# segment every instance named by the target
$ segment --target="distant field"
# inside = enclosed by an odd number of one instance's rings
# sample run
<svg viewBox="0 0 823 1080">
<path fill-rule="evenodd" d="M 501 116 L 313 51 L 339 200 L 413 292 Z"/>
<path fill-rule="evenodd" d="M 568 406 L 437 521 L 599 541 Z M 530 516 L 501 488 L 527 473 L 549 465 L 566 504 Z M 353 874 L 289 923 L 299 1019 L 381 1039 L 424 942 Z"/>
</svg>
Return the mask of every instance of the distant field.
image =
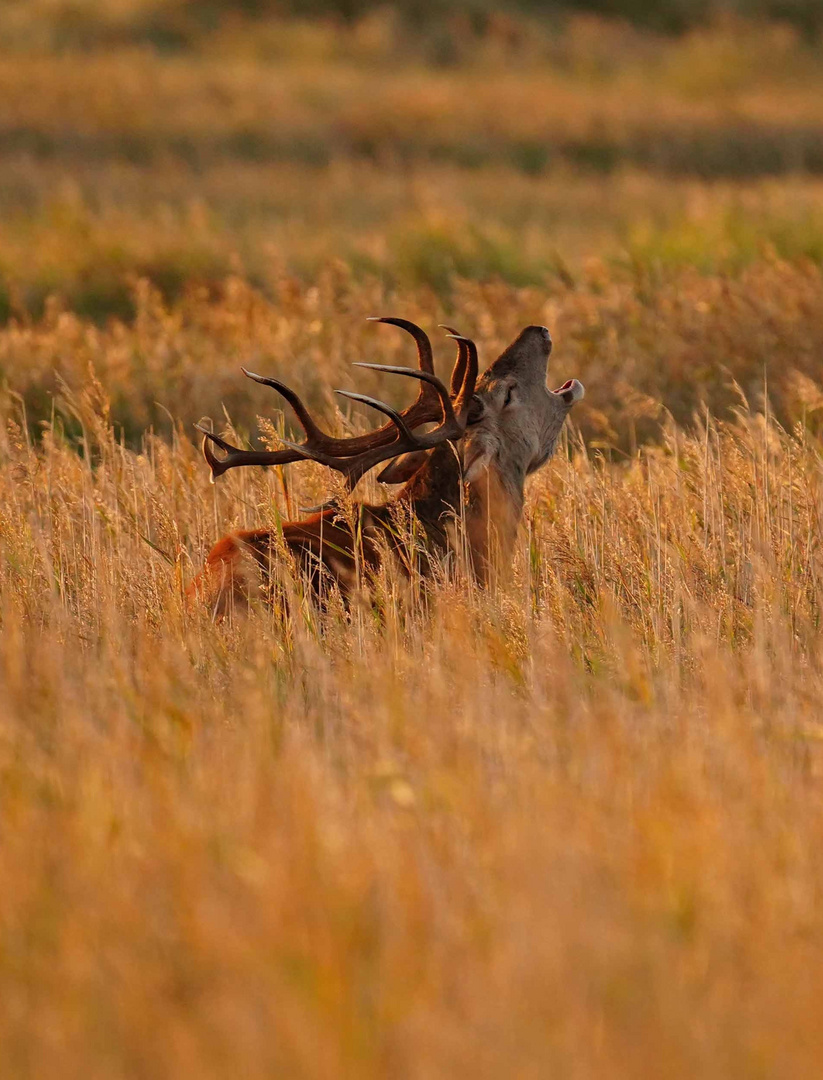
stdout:
<svg viewBox="0 0 823 1080">
<path fill-rule="evenodd" d="M 823 258 L 823 225 L 818 177 L 823 173 L 823 61 L 818 50 L 785 28 L 737 25 L 666 40 L 582 18 L 551 34 L 546 28 L 481 38 L 454 33 L 454 51 L 436 64 L 388 18 L 373 17 L 344 32 L 321 22 L 244 24 L 201 39 L 190 50 L 163 52 L 107 39 L 72 48 L 58 35 L 13 34 L 0 58 L 0 217 L 4 240 L 0 258 L 0 313 L 42 312 L 45 297 L 57 292 L 74 310 L 98 320 L 132 314 L 129 279 L 146 276 L 173 300 L 192 279 L 212 285 L 237 272 L 273 290 L 282 272 L 310 281 L 324 263 L 345 261 L 359 279 L 373 274 L 401 286 L 426 285 L 445 299 L 457 278 L 543 285 L 592 256 L 631 265 L 694 264 L 702 271 L 739 269 L 771 247 L 779 256 Z"/>
<path fill-rule="evenodd" d="M 351 24 L 235 19 L 219 31 L 145 30 L 145 0 L 112 1 L 95 16 L 88 5 L 15 5 L 0 17 L 0 450 L 0 1076 L 12 1078 L 463 1077 L 816 1077 L 823 1049 L 819 1010 L 823 987 L 823 717 L 821 455 L 823 451 L 823 63 L 819 46 L 787 27 L 734 23 L 670 39 L 580 17 L 555 28 L 515 21 L 411 35 L 385 11 Z M 217 627 L 183 605 L 183 591 L 214 540 L 231 527 L 277 523 L 327 495 L 330 479 L 314 464 L 227 476 L 210 488 L 191 425 L 205 416 L 243 441 L 274 440 L 285 423 L 273 394 L 242 379 L 240 364 L 287 379 L 340 432 L 371 422 L 358 408 L 339 412 L 331 388 L 353 386 L 400 402 L 403 388 L 349 366 L 355 360 L 408 363 L 408 342 L 365 318 L 390 313 L 471 333 L 488 363 L 525 323 L 546 323 L 556 339 L 550 378 L 580 377 L 588 390 L 555 460 L 534 478 L 510 584 L 483 594 L 458 574 L 409 589 L 389 571 L 350 610 L 315 611 L 295 581 L 290 606 Z"/>
</svg>

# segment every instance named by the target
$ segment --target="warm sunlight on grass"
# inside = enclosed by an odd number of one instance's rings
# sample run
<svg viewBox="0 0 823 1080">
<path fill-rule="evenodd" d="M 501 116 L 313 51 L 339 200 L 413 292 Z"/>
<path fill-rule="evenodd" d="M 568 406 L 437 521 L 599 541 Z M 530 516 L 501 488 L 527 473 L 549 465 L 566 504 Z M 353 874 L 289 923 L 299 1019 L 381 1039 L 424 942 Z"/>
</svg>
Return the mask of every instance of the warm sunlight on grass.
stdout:
<svg viewBox="0 0 823 1080">
<path fill-rule="evenodd" d="M 758 412 L 688 430 L 665 421 L 659 444 L 615 464 L 572 444 L 533 484 L 512 586 L 491 596 L 445 581 L 411 597 L 388 576 L 374 600 L 321 616 L 296 598 L 288 613 L 263 610 L 236 626 L 184 614 L 181 591 L 214 538 L 231 523 L 261 523 L 317 497 L 323 482 L 310 466 L 292 469 L 287 504 L 277 475 L 230 476 L 212 490 L 186 430 L 127 449 L 112 426 L 106 391 L 80 376 L 40 432 L 24 426 L 19 397 L 6 398 L 8 425 L 0 453 L 0 721 L 2 917 L 0 1044 L 19 1075 L 163 1075 L 232 1076 L 541 1075 L 547 1066 L 575 1075 L 647 1076 L 650 1056 L 674 1076 L 803 1075 L 819 1055 L 820 869 L 823 676 L 820 657 L 820 443 L 808 425 L 788 433 Z M 142 322 L 107 339 L 69 323 L 16 341 L 33 358 L 94 349 L 95 362 L 142 354 L 151 386 L 151 355 L 171 357 Z M 799 373 L 791 381 L 812 424 L 823 391 Z M 200 356 L 200 331 L 180 318 L 165 330 Z M 140 389 L 124 367 L 120 397 L 141 417 Z M 265 348 L 265 333 L 246 323 L 246 350 Z M 344 333 L 339 363 L 361 355 Z M 338 329 L 323 319 L 315 334 L 331 342 Z M 225 310 L 212 325 L 216 343 L 230 321 Z M 285 334 L 290 321 L 281 311 L 266 321 Z M 325 382 L 334 370 L 334 352 L 316 374 Z M 248 408 L 270 406 L 252 393 Z"/>
<path fill-rule="evenodd" d="M 0 60 L 0 1077 L 92 1080 L 286 1078 L 814 1078 L 823 1055 L 823 648 L 823 374 L 823 137 L 820 52 L 785 27 L 731 25 L 667 40 L 580 18 L 555 34 L 493 25 L 486 36 L 410 38 L 386 12 L 351 25 L 236 21 L 181 46 L 190 24 L 135 23 L 162 6 L 125 0 L 96 22 L 89 4 L 17 6 Z M 183 595 L 213 541 L 232 526 L 277 525 L 328 494 L 329 478 L 314 464 L 228 474 L 212 488 L 191 427 L 201 417 L 254 443 L 283 424 L 276 395 L 241 378 L 240 364 L 286 379 L 340 432 L 371 422 L 359 407 L 337 412 L 332 387 L 352 387 L 399 401 L 404 388 L 351 362 L 409 363 L 409 342 L 365 323 L 375 313 L 455 325 L 476 338 L 485 364 L 527 323 L 546 323 L 556 339 L 549 378 L 579 377 L 588 389 L 555 459 L 532 480 L 511 582 L 484 593 L 454 566 L 409 588 L 389 568 L 350 605 L 317 610 L 287 567 L 289 602 L 216 626 Z M 453 350 L 437 342 L 442 370 Z"/>
</svg>

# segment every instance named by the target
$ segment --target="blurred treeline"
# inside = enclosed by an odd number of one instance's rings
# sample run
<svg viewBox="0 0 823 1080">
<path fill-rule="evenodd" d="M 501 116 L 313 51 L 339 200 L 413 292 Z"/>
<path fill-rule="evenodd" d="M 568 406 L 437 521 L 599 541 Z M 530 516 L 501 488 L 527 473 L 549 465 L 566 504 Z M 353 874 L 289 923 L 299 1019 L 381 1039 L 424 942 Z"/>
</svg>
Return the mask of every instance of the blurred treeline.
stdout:
<svg viewBox="0 0 823 1080">
<path fill-rule="evenodd" d="M 93 46 L 112 42 L 142 44 L 171 49 L 188 49 L 217 31 L 243 23 L 282 18 L 321 18 L 342 24 L 355 22 L 377 11 L 395 16 L 408 45 L 426 44 L 435 49 L 435 57 L 446 63 L 455 52 L 448 48 L 450 38 L 488 34 L 489 30 L 517 35 L 524 23 L 561 24 L 569 15 L 595 14 L 667 34 L 677 34 L 732 18 L 784 22 L 805 36 L 814 39 L 823 27 L 823 0 L 547 0 L 508 0 L 503 4 L 488 0 L 348 0 L 4 0 L 0 8 L 0 33 L 8 40 L 75 46 Z"/>
<path fill-rule="evenodd" d="M 164 0 L 157 10 L 178 11 L 210 8 L 212 12 L 239 11 L 249 15 L 271 14 L 328 15 L 344 18 L 356 18 L 376 8 L 392 6 L 408 18 L 410 24 L 420 26 L 422 21 L 457 15 L 468 16 L 480 25 L 502 13 L 525 13 L 551 19 L 567 13 L 590 12 L 623 19 L 635 24 L 670 32 L 677 32 L 730 15 L 790 21 L 805 30 L 812 31 L 823 25 L 823 3 L 819 0 L 547 0 L 509 0 L 503 4 L 490 0 L 397 0 L 389 6 L 382 0 L 207 0 L 206 4 L 193 0 Z"/>
</svg>

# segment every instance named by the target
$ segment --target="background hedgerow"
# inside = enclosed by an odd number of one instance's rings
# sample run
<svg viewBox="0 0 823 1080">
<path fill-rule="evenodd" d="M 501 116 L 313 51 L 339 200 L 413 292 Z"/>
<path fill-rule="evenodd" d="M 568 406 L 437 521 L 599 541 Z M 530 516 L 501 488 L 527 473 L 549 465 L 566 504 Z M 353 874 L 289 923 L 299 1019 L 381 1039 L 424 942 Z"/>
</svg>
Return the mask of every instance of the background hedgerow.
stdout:
<svg viewBox="0 0 823 1080">
<path fill-rule="evenodd" d="M 34 1 L 3 5 L 0 27 L 0 1075 L 11 1078 L 332 1077 L 803 1077 L 819 1072 L 823 983 L 823 700 L 821 506 L 823 307 L 823 73 L 813 5 L 745 5 L 590 3 L 630 21 L 610 22 L 557 8 L 502 15 L 479 4 L 405 5 Z M 355 359 L 408 363 L 409 341 L 364 319 L 383 312 L 456 325 L 476 338 L 487 363 L 528 322 L 549 324 L 555 340 L 550 379 L 581 378 L 588 389 L 554 461 L 533 479 L 510 582 L 482 593 L 455 566 L 410 588 L 387 566 L 370 592 L 319 613 L 286 568 L 287 601 L 218 626 L 184 605 L 184 590 L 215 538 L 232 527 L 279 523 L 328 493 L 330 479 L 314 464 L 230 474 L 210 488 L 191 424 L 204 417 L 242 439 L 271 441 L 291 421 L 239 365 L 286 378 L 337 431 L 362 429 L 372 417 L 336 405 L 332 387 L 354 386 L 400 402 L 405 388 L 349 366 Z"/>
</svg>

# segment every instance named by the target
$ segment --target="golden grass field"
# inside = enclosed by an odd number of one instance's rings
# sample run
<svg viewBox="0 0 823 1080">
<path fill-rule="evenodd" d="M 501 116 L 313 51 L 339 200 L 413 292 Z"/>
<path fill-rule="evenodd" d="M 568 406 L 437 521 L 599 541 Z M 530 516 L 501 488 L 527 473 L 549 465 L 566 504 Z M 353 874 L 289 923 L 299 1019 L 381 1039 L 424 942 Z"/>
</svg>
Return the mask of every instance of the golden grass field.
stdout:
<svg viewBox="0 0 823 1080">
<path fill-rule="evenodd" d="M 117 39 L 59 40 L 17 11 L 0 61 L 0 715 L 0 1077 L 88 1080 L 286 1078 L 817 1078 L 823 1058 L 823 551 L 823 183 L 820 52 L 785 30 L 740 24 L 666 41 L 578 19 L 557 40 L 511 28 L 468 45 L 457 35 L 447 64 L 404 41 L 385 14 L 345 30 L 318 23 L 232 25 L 180 53 Z M 275 396 L 241 378 L 239 364 L 288 379 L 340 431 L 372 422 L 363 411 L 335 413 L 331 387 L 344 385 L 400 400 L 404 387 L 348 366 L 353 360 L 408 363 L 408 342 L 364 317 L 392 312 L 433 327 L 448 320 L 476 338 L 486 363 L 528 322 L 551 326 L 553 380 L 578 376 L 588 388 L 558 455 L 533 481 L 511 581 L 486 593 L 455 572 L 409 591 L 387 569 L 372 595 L 318 614 L 295 587 L 288 612 L 266 609 L 218 626 L 182 598 L 211 543 L 230 527 L 277 522 L 327 494 L 330 481 L 316 465 L 232 473 L 210 488 L 191 424 L 204 416 L 251 439 L 281 425 Z M 138 4 L 110 5 L 115 25 Z"/>
</svg>

